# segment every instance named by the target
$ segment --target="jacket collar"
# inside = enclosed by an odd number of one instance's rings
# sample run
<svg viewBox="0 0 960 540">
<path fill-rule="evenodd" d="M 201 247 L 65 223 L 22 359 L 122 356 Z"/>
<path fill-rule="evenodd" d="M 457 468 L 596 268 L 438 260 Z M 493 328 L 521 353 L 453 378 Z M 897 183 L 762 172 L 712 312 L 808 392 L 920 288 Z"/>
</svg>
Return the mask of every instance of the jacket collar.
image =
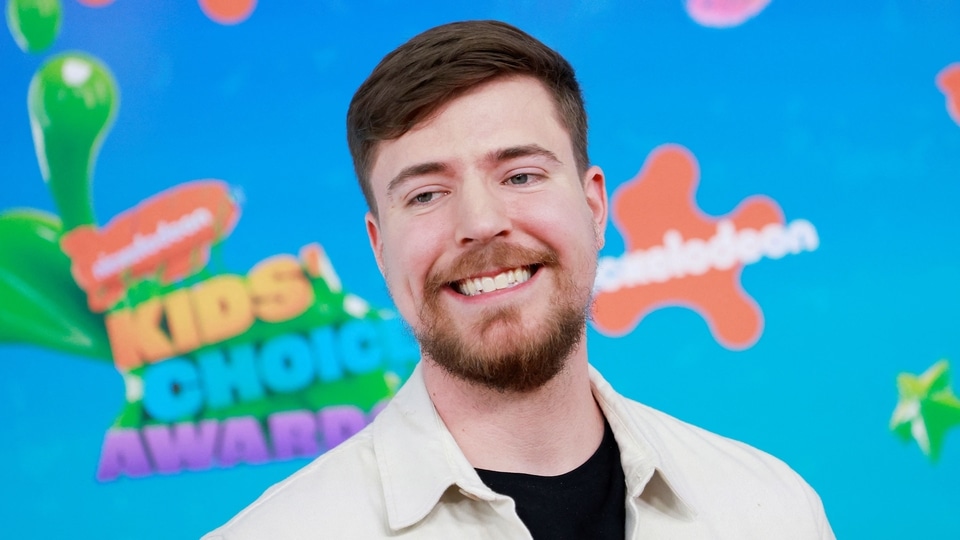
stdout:
<svg viewBox="0 0 960 540">
<path fill-rule="evenodd" d="M 466 497 L 492 501 L 499 496 L 484 485 L 459 448 L 437 412 L 424 385 L 420 364 L 418 364 L 407 381 L 373 422 L 373 441 L 384 493 L 388 521 L 392 529 L 397 530 L 413 525 L 423 519 L 434 507 L 445 492 L 452 486 L 458 486 Z"/>
<path fill-rule="evenodd" d="M 382 484 L 388 521 L 392 530 L 398 530 L 415 524 L 427 516 L 447 490 L 456 486 L 463 496 L 473 499 L 491 501 L 504 498 L 485 486 L 458 446 L 437 412 L 424 385 L 419 363 L 408 380 L 373 422 L 373 442 Z M 629 496 L 662 512 L 685 520 L 696 515 L 689 503 L 688 490 L 677 467 L 657 452 L 656 440 L 650 440 L 644 434 L 649 428 L 626 407 L 626 400 L 614 391 L 596 370 L 590 367 L 590 377 L 594 395 L 613 431 L 619 446 Z"/>
<path fill-rule="evenodd" d="M 659 414 L 643 405 L 628 400 L 616 392 L 597 370 L 590 366 L 590 376 L 594 396 L 613 431 L 619 447 L 628 496 L 638 504 L 645 505 L 668 516 L 687 521 L 695 518 L 697 514 L 693 502 L 694 492 L 685 479 L 682 466 L 668 454 L 660 451 L 667 446 L 658 435 L 659 430 L 649 422 L 652 415 Z M 646 410 L 650 415 L 641 414 Z"/>
</svg>

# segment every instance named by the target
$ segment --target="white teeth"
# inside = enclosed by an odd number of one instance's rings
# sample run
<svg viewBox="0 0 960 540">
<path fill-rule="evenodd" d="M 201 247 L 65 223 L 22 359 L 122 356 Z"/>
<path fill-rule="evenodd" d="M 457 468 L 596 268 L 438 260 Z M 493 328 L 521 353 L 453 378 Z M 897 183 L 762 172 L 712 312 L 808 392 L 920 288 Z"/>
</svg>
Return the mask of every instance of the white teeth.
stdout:
<svg viewBox="0 0 960 540">
<path fill-rule="evenodd" d="M 477 294 L 478 290 L 477 286 L 474 282 L 474 280 L 464 280 L 461 285 L 461 287 L 467 295 L 473 295 Z"/>
<path fill-rule="evenodd" d="M 485 292 L 496 290 L 496 284 L 493 278 L 485 277 L 481 279 L 482 286 L 482 290 Z"/>
<path fill-rule="evenodd" d="M 474 278 L 465 279 L 457 282 L 457 287 L 461 293 L 468 296 L 472 296 L 512 287 L 520 284 L 530 279 L 531 273 L 528 268 L 515 268 L 492 277 Z"/>
</svg>

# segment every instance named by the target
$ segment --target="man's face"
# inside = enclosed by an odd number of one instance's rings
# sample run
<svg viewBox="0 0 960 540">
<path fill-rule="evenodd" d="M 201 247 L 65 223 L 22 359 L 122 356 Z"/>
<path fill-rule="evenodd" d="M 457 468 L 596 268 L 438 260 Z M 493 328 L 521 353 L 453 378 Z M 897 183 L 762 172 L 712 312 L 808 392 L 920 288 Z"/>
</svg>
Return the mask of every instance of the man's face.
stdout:
<svg viewBox="0 0 960 540">
<path fill-rule="evenodd" d="M 586 316 L 595 275 L 597 250 L 601 248 L 607 208 L 603 173 L 595 166 L 579 177 L 569 136 L 558 120 L 553 99 L 541 83 L 530 77 L 511 77 L 491 81 L 444 105 L 435 115 L 397 139 L 380 143 L 370 177 L 380 216 L 367 215 L 367 227 L 373 249 L 397 308 L 415 332 L 425 357 L 460 378 L 499 390 L 530 391 L 547 382 L 563 367 L 571 352 L 581 350 Z"/>
</svg>

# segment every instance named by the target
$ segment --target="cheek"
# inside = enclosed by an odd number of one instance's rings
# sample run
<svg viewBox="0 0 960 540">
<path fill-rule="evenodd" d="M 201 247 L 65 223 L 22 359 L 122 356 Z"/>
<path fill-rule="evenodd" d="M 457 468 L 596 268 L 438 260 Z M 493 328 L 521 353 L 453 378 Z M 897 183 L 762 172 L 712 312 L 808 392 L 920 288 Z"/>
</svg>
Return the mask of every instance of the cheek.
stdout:
<svg viewBox="0 0 960 540">
<path fill-rule="evenodd" d="M 385 240 L 384 249 L 384 273 L 391 292 L 397 302 L 403 299 L 413 299 L 418 297 L 435 256 L 434 249 L 435 244 L 430 238 L 416 232 L 402 230 Z"/>
<path fill-rule="evenodd" d="M 401 317 L 410 324 L 416 326 L 415 318 L 417 311 L 414 297 L 415 293 L 411 285 L 410 270 L 405 263 L 394 254 L 384 249 L 384 276 L 387 287 L 396 309 Z"/>
<path fill-rule="evenodd" d="M 523 207 L 523 215 L 527 216 L 525 222 L 528 230 L 535 231 L 537 235 L 546 240 L 559 251 L 585 250 L 595 252 L 597 243 L 597 228 L 589 208 L 582 199 L 573 199 L 559 202 L 529 205 Z"/>
<path fill-rule="evenodd" d="M 538 236 L 559 254 L 563 265 L 576 282 L 591 283 L 596 271 L 598 247 L 597 229 L 589 209 L 583 210 L 577 208 L 571 212 L 553 211 L 549 220 L 545 219 L 536 225 Z"/>
</svg>

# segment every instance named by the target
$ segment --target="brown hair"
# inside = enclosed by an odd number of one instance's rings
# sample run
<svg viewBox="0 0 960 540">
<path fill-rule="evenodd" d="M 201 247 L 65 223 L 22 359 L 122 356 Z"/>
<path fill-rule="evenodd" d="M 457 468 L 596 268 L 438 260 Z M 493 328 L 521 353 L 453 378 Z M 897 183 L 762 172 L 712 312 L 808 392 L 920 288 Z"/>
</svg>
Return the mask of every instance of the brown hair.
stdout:
<svg viewBox="0 0 960 540">
<path fill-rule="evenodd" d="M 570 135 L 577 167 L 582 176 L 588 166 L 587 145 L 587 121 L 582 95 L 572 66 L 558 53 L 519 29 L 499 21 L 466 21 L 442 25 L 419 34 L 384 57 L 354 95 L 347 114 L 347 138 L 357 177 L 370 210 L 377 216 L 377 209 L 369 178 L 379 141 L 397 139 L 426 119 L 443 105 L 478 85 L 499 77 L 514 75 L 526 75 L 538 79 L 554 97 L 560 122 Z"/>
</svg>

